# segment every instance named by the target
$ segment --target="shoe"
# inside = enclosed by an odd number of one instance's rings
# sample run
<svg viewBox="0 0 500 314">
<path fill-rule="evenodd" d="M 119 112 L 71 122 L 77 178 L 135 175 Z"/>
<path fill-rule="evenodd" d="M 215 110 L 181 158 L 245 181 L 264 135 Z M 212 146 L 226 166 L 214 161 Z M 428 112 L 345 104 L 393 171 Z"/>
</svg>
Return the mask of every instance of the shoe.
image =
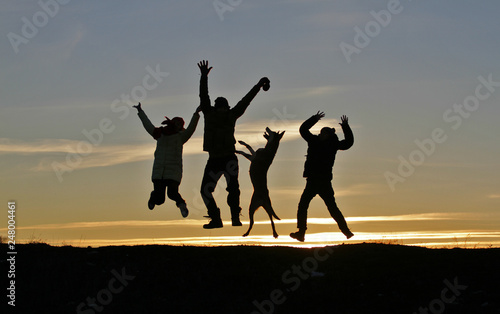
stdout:
<svg viewBox="0 0 500 314">
<path fill-rule="evenodd" d="M 153 192 L 151 192 L 151 194 L 150 198 L 148 202 L 148 208 L 151 210 L 153 210 L 155 206 L 155 204 L 153 198 Z"/>
<path fill-rule="evenodd" d="M 305 238 L 305 232 L 303 232 L 299 230 L 300 231 L 298 231 L 294 233 L 290 233 L 290 237 L 291 237 L 301 242 L 304 242 Z"/>
<path fill-rule="evenodd" d="M 345 235 L 347 239 L 349 239 L 355 235 L 350 231 L 347 232 L 343 234 Z"/>
<path fill-rule="evenodd" d="M 237 218 L 232 218 L 232 226 L 242 226 L 242 224 L 239 218 L 240 217 L 235 217 Z"/>
<path fill-rule="evenodd" d="M 185 218 L 187 217 L 189 213 L 186 203 L 182 203 L 177 206 L 179 207 L 182 217 Z"/>
<path fill-rule="evenodd" d="M 241 208 L 239 207 L 235 208 L 231 208 L 232 226 L 242 226 L 242 224 L 239 217 L 240 217 L 241 213 Z"/>
<path fill-rule="evenodd" d="M 207 224 L 203 225 L 203 228 L 205 229 L 209 229 L 222 228 L 223 226 L 222 221 L 219 217 L 218 219 L 213 219 Z"/>
</svg>

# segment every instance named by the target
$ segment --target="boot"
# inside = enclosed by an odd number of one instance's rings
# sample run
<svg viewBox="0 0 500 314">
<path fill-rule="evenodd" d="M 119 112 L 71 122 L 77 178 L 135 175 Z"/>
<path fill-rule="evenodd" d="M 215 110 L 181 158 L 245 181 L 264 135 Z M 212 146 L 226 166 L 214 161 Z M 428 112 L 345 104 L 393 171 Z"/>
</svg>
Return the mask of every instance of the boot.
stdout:
<svg viewBox="0 0 500 314">
<path fill-rule="evenodd" d="M 345 238 L 349 239 L 355 235 L 348 229 L 347 230 L 343 230 L 342 233 L 347 237 Z"/>
<path fill-rule="evenodd" d="M 148 203 L 148 208 L 151 210 L 153 210 L 155 206 L 154 195 L 154 191 L 152 191 Z"/>
<path fill-rule="evenodd" d="M 205 229 L 209 229 L 222 228 L 223 226 L 223 224 L 221 219 L 220 217 L 216 219 L 212 218 L 210 222 L 208 224 L 204 224 L 203 227 Z"/>
<path fill-rule="evenodd" d="M 181 203 L 177 205 L 180 210 L 182 217 L 185 218 L 187 217 L 189 213 L 186 203 Z"/>
<path fill-rule="evenodd" d="M 231 210 L 232 222 L 232 226 L 242 226 L 242 224 L 239 217 L 240 215 L 241 209 L 239 206 L 238 208 L 232 209 Z"/>
<path fill-rule="evenodd" d="M 304 242 L 305 238 L 305 233 L 306 229 L 304 229 L 300 228 L 297 232 L 293 233 L 290 233 L 290 237 L 291 237 L 301 242 Z"/>
<path fill-rule="evenodd" d="M 206 229 L 222 228 L 224 226 L 223 225 L 220 214 L 220 209 L 218 208 L 213 209 L 215 210 L 209 210 L 209 216 L 204 216 L 207 218 L 211 219 L 211 221 L 207 224 L 203 225 L 203 228 Z"/>
</svg>

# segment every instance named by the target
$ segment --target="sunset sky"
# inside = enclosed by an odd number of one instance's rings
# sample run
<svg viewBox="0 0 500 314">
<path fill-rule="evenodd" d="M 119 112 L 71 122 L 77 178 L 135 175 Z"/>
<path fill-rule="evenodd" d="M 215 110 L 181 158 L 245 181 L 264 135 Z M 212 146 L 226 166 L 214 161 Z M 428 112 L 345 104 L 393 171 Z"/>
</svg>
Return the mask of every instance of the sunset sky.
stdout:
<svg viewBox="0 0 500 314">
<path fill-rule="evenodd" d="M 306 181 L 302 176 L 307 145 L 297 132 L 301 123 L 319 110 L 327 115 L 313 128 L 313 133 L 325 126 L 334 126 L 343 139 L 339 123 L 341 115 L 347 115 L 356 139 L 351 149 L 337 153 L 333 183 L 338 204 L 355 236 L 346 242 L 319 196 L 311 202 L 305 246 L 376 241 L 395 241 L 401 244 L 479 246 L 500 246 L 500 125 L 497 120 L 500 115 L 499 1 L 325 1 L 248 1 L 242 0 L 190 1 L 116 1 L 22 0 L 1 2 L 0 15 L 0 194 L 5 210 L 0 220 L 0 234 L 7 236 L 7 202 L 16 202 L 16 241 L 39 240 L 56 245 L 181 244 L 221 245 L 232 244 L 297 245 L 287 234 L 296 230 L 296 208 Z M 242 216 L 243 227 L 231 227 L 224 180 L 220 180 L 215 194 L 225 225 L 223 229 L 203 230 L 206 212 L 199 191 L 207 153 L 202 151 L 203 117 L 184 150 L 184 174 L 180 189 L 191 213 L 185 220 L 171 199 L 151 212 L 146 206 L 152 188 L 151 172 L 155 142 L 144 129 L 132 106 L 139 101 L 154 125 L 159 126 L 165 117 L 183 116 L 187 123 L 198 105 L 199 71 L 196 63 L 206 59 L 213 68 L 208 78 L 211 100 L 223 95 L 233 107 L 263 75 L 271 80 L 271 90 L 259 93 L 236 125 L 236 137 L 258 148 L 266 144 L 262 134 L 266 127 L 286 131 L 268 175 L 271 200 L 280 220 L 276 225 L 280 238 L 273 239 L 269 219 L 262 208 L 256 214 L 257 224 L 248 238 L 241 237 L 248 227 L 248 207 L 252 189 L 248 174 L 249 161 L 239 156 Z"/>
</svg>

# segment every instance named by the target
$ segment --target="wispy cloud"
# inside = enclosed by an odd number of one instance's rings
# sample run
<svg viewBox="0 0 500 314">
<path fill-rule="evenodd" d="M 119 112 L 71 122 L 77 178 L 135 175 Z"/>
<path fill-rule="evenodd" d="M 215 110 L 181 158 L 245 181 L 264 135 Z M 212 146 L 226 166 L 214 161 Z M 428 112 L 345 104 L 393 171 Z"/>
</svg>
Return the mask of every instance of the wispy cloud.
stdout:
<svg viewBox="0 0 500 314">
<path fill-rule="evenodd" d="M 148 221 L 142 220 L 111 221 L 83 222 L 76 222 L 57 224 L 46 224 L 27 226 L 20 226 L 16 229 L 23 230 L 35 229 L 39 230 L 58 229 L 102 228 L 123 227 L 165 227 L 182 226 L 186 227 L 193 226 L 199 227 L 207 220 L 185 219 L 182 220 L 171 220 L 167 221 L 159 220 Z M 475 213 L 423 213 L 421 214 L 395 215 L 389 216 L 369 216 L 347 217 L 346 220 L 351 223 L 381 221 L 404 221 L 427 220 L 461 220 L 482 219 Z M 308 218 L 308 224 L 327 225 L 332 225 L 332 218 Z M 296 219 L 284 219 L 275 221 L 276 224 L 296 224 Z M 254 224 L 269 224 L 269 220 L 257 220 Z M 8 230 L 5 228 L 1 228 L 0 230 Z M 229 221 L 225 223 L 231 223 Z"/>
<path fill-rule="evenodd" d="M 87 155 L 82 155 L 82 162 L 73 169 L 81 169 L 99 167 L 105 167 L 134 162 L 148 160 L 153 158 L 154 151 L 155 147 L 147 144 L 143 144 L 139 145 L 105 145 L 94 147 L 91 153 Z M 34 171 L 53 171 L 52 164 L 54 161 L 64 162 L 64 154 L 61 159 L 60 153 L 70 154 L 75 153 L 74 147 L 77 147 L 79 141 L 70 141 L 63 147 L 57 144 L 47 149 L 57 150 L 58 155 L 51 157 L 43 156 L 37 166 L 32 169 Z M 34 153 L 41 153 L 39 150 Z M 29 148 L 23 152 L 29 151 Z"/>
<path fill-rule="evenodd" d="M 190 219 L 186 219 L 182 220 L 156 221 L 133 220 L 121 221 L 111 221 L 89 222 L 74 222 L 58 224 L 44 224 L 29 226 L 20 226 L 16 228 L 20 230 L 35 229 L 39 230 L 60 229 L 69 229 L 92 228 L 101 228 L 124 227 L 150 227 L 155 226 L 159 227 L 176 226 L 200 226 L 201 222 L 202 221 Z"/>
<path fill-rule="evenodd" d="M 77 46 L 84 38 L 86 34 L 86 32 L 82 24 L 79 24 L 73 34 L 65 41 L 60 43 L 60 45 L 59 49 L 61 54 L 64 59 L 65 60 L 69 60 L 71 56 L 77 47 Z"/>
<path fill-rule="evenodd" d="M 76 141 L 69 140 L 63 139 L 45 139 L 28 141 L 14 140 L 6 138 L 0 138 L 0 154 L 30 154 L 49 153 L 53 153 L 68 152 L 68 146 L 75 145 Z"/>
<path fill-rule="evenodd" d="M 10 154 L 29 155 L 34 156 L 40 159 L 37 165 L 31 170 L 38 171 L 53 171 L 52 164 L 55 161 L 61 160 L 61 154 L 70 154 L 79 153 L 78 148 L 82 141 L 63 139 L 39 139 L 27 141 L 4 138 L 0 138 L 0 154 Z M 155 148 L 154 143 L 149 142 L 141 144 L 105 145 L 105 144 L 93 146 L 88 142 L 86 146 L 91 148 L 91 152 L 83 152 L 80 154 L 84 161 L 74 168 L 79 169 L 112 166 L 139 161 L 152 160 Z M 287 132 L 281 141 L 283 142 L 295 140 L 300 137 L 298 129 L 303 121 L 296 120 L 280 121 L 275 123 L 269 120 L 261 120 L 250 123 L 245 123 L 239 124 L 235 136 L 237 140 L 242 140 L 257 148 L 265 145 L 266 141 L 262 135 L 266 127 Z M 205 154 L 202 149 L 203 141 L 202 136 L 192 138 L 184 145 L 183 152 L 184 155 Z M 331 124 L 336 123 L 336 119 L 323 119 L 322 124 Z M 321 125 L 318 125 L 310 129 L 314 132 L 319 132 Z M 237 143 L 237 149 L 242 148 Z"/>
<path fill-rule="evenodd" d="M 0 138 L 0 154 L 7 154 L 30 155 L 40 159 L 38 165 L 31 170 L 36 171 L 53 171 L 51 162 L 64 160 L 64 155 L 79 153 L 78 148 L 82 141 L 62 139 L 45 139 L 28 141 L 24 141 Z M 86 148 L 91 147 L 91 151 L 79 154 L 84 161 L 74 169 L 112 166 L 122 164 L 153 159 L 155 145 L 151 143 L 138 144 L 112 145 L 102 145 L 94 146 L 87 142 Z M 186 155 L 203 153 L 201 148 L 202 138 L 194 138 L 189 143 L 184 146 L 184 154 Z"/>
</svg>

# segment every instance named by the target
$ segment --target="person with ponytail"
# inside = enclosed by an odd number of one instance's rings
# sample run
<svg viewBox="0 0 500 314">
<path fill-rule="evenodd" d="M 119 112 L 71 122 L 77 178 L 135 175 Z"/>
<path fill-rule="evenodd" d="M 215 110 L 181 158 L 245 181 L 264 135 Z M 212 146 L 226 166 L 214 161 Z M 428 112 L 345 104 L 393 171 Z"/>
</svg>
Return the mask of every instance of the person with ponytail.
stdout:
<svg viewBox="0 0 500 314">
<path fill-rule="evenodd" d="M 194 132 L 200 117 L 201 107 L 198 107 L 193 115 L 187 129 L 184 128 L 184 121 L 181 117 L 176 117 L 172 119 L 165 117 L 161 127 L 156 127 L 152 124 L 139 103 L 138 105 L 132 106 L 138 110 L 138 115 L 145 129 L 156 141 L 156 149 L 154 155 L 154 160 L 152 174 L 152 180 L 154 189 L 151 193 L 148 203 L 148 207 L 151 211 L 157 205 L 162 205 L 165 201 L 165 192 L 170 199 L 176 202 L 176 205 L 180 210 L 183 217 L 187 217 L 189 212 L 185 201 L 179 193 L 178 189 L 182 178 L 182 157 L 183 145 L 187 142 Z"/>
</svg>

